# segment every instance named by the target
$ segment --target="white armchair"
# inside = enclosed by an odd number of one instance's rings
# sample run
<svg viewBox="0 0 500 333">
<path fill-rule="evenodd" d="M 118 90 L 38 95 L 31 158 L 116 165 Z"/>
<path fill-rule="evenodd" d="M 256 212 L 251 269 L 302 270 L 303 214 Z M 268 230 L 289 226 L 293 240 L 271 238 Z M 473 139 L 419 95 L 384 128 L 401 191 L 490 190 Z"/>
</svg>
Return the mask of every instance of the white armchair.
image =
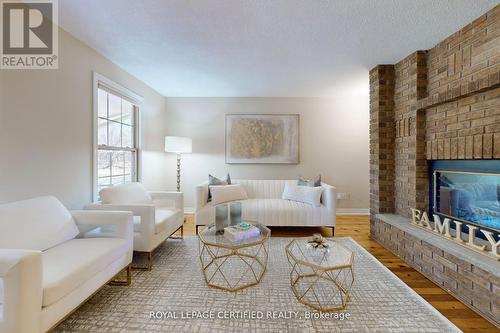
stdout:
<svg viewBox="0 0 500 333">
<path fill-rule="evenodd" d="M 123 270 L 127 272 L 127 281 L 118 281 L 119 285 L 130 285 L 130 264 L 132 260 L 132 214 L 128 212 L 110 212 L 68 211 L 55 197 L 41 197 L 0 206 L 0 333 L 28 333 L 49 331 L 89 297 Z M 91 238 L 85 235 L 85 231 L 100 225 L 112 226 L 107 238 Z"/>
<path fill-rule="evenodd" d="M 106 210 L 129 211 L 133 213 L 133 223 L 134 235 L 133 247 L 134 251 L 147 254 L 147 265 L 144 267 L 133 267 L 133 269 L 144 270 L 152 270 L 152 253 L 159 245 L 176 232 L 180 230 L 183 237 L 184 211 L 183 193 L 179 192 L 151 191 L 147 191 L 141 183 L 131 183 L 112 187 L 101 190 L 99 194 L 102 202 L 86 205 L 85 210 Z M 107 234 L 107 228 L 101 228 L 90 231 L 90 233 L 96 236 Z"/>
</svg>

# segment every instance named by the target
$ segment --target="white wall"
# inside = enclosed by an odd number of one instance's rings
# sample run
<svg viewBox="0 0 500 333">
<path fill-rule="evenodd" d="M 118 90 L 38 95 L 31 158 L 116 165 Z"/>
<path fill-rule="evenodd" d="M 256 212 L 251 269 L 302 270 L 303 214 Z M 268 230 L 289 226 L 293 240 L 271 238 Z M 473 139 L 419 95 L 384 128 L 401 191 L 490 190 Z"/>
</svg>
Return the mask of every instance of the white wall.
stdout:
<svg viewBox="0 0 500 333">
<path fill-rule="evenodd" d="M 141 95 L 145 98 L 143 110 L 148 116 L 144 118 L 144 128 L 154 130 L 154 124 L 149 124 L 148 120 L 164 114 L 165 101 L 164 97 L 61 29 L 59 35 L 59 70 L 0 70 L 0 203 L 8 202 L 40 195 L 51 194 L 59 197 L 68 208 L 79 208 L 91 200 L 92 190 L 92 71 L 96 71 Z"/>
<path fill-rule="evenodd" d="M 150 162 L 143 167 L 143 180 L 148 188 L 175 190 L 176 180 L 176 168 L 175 155 L 163 153 L 163 140 L 164 134 L 193 137 L 193 154 L 183 155 L 182 166 L 182 189 L 185 194 L 185 203 L 187 207 L 194 207 L 194 186 L 208 178 L 208 172 L 222 177 L 228 171 L 233 178 L 264 179 L 295 179 L 299 174 L 309 178 L 321 173 L 325 182 L 335 185 L 339 191 L 350 194 L 350 199 L 339 201 L 339 208 L 360 208 L 365 209 L 369 207 L 369 111 L 368 84 L 361 84 L 359 94 L 339 98 L 166 98 L 166 113 L 155 121 L 147 121 L 152 126 L 144 129 L 145 137 L 144 156 Z M 225 113 L 300 113 L 300 165 L 225 165 Z"/>
<path fill-rule="evenodd" d="M 365 81 L 358 87 L 348 87 L 349 95 L 339 98 L 166 98 L 124 71 L 98 53 L 61 29 L 59 35 L 59 70 L 0 70 L 0 203 L 49 194 L 57 196 L 69 208 L 80 208 L 92 198 L 92 72 L 96 71 L 144 97 L 142 120 L 143 140 L 143 180 L 150 189 L 175 190 L 175 156 L 164 152 L 164 135 L 193 136 L 194 153 L 183 157 L 182 184 L 187 207 L 193 207 L 194 186 L 207 179 L 207 173 L 223 176 L 227 171 L 235 178 L 272 179 L 296 178 L 300 174 L 309 178 L 321 173 L 324 180 L 350 195 L 350 200 L 339 201 L 340 208 L 369 208 L 368 193 L 368 72 Z M 297 165 L 226 165 L 224 154 L 224 117 L 225 113 L 301 113 L 300 144 L 301 163 Z"/>
</svg>

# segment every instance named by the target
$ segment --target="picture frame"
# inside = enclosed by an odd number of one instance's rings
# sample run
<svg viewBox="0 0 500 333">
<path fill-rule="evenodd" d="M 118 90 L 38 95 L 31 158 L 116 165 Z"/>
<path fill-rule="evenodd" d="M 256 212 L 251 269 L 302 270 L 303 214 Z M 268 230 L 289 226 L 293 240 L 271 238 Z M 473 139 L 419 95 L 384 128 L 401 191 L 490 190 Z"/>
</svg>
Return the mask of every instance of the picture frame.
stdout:
<svg viewBox="0 0 500 333">
<path fill-rule="evenodd" d="M 225 125 L 225 158 L 227 164 L 298 164 L 300 161 L 299 146 L 300 130 L 300 114 L 226 114 Z"/>
</svg>

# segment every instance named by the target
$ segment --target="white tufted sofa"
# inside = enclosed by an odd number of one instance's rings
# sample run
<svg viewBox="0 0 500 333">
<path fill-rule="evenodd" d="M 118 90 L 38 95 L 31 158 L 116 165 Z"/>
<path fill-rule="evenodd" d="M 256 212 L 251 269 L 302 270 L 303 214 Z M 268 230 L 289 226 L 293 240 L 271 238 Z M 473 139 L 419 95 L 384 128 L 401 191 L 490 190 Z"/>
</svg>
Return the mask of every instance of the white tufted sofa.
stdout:
<svg viewBox="0 0 500 333">
<path fill-rule="evenodd" d="M 317 207 L 304 203 L 286 200 L 282 200 L 282 194 L 286 183 L 289 182 L 296 184 L 297 180 L 232 180 L 232 184 L 242 184 L 247 192 L 249 200 L 242 200 L 242 218 L 255 221 L 267 226 L 299 226 L 303 227 L 316 226 L 324 226 L 331 227 L 333 233 L 336 221 L 336 188 L 330 185 L 322 183 L 323 191 L 321 197 L 321 206 Z M 208 201 L 208 182 L 196 186 L 196 201 L 195 214 L 194 218 L 197 232 L 199 226 L 209 225 L 215 222 L 215 206 Z"/>
</svg>

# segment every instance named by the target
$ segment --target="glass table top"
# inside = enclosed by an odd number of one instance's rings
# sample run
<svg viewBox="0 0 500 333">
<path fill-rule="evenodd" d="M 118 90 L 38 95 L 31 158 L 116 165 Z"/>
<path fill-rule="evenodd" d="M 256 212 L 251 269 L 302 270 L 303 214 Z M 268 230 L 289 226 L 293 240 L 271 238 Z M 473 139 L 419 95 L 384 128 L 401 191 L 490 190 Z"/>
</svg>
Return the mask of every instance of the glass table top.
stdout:
<svg viewBox="0 0 500 333">
<path fill-rule="evenodd" d="M 353 261 L 353 253 L 336 241 L 332 240 L 326 240 L 327 248 L 315 248 L 308 242 L 309 238 L 302 239 L 295 239 L 287 245 L 286 250 L 289 256 L 296 261 L 306 265 L 313 266 L 317 268 L 325 270 L 351 266 Z"/>
<path fill-rule="evenodd" d="M 209 226 L 200 232 L 198 236 L 202 242 L 206 244 L 220 247 L 233 248 L 239 248 L 261 243 L 270 237 L 271 231 L 265 226 L 253 221 L 241 221 L 250 224 L 260 229 L 259 235 L 239 241 L 234 242 L 226 238 L 223 233 L 217 233 L 214 225 Z"/>
</svg>

